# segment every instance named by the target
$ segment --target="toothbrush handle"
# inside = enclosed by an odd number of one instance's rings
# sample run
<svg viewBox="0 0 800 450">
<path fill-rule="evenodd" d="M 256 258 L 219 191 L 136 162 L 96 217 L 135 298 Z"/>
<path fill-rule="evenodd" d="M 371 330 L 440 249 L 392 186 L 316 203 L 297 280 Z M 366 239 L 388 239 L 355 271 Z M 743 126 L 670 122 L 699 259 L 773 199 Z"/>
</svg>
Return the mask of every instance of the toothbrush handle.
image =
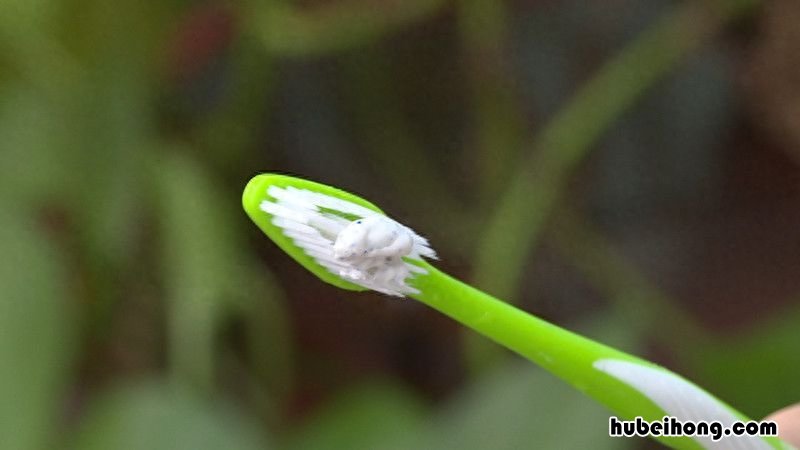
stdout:
<svg viewBox="0 0 800 450">
<path fill-rule="evenodd" d="M 678 419 L 698 418 L 710 420 L 706 413 L 724 411 L 723 415 L 740 420 L 748 420 L 745 416 L 678 376 L 652 363 L 620 351 L 554 325 L 514 307 L 447 275 L 427 264 L 428 274 L 416 276 L 410 283 L 421 292 L 411 296 L 541 366 L 607 407 L 625 421 L 639 417 L 649 421 L 660 421 L 667 415 L 672 415 L 639 390 L 596 367 L 598 361 L 615 361 L 653 372 L 677 382 L 674 393 L 668 385 L 668 396 L 680 396 L 681 412 L 686 412 L 691 416 Z M 674 448 L 696 449 L 704 447 L 695 440 L 685 437 L 661 437 L 657 439 Z M 784 448 L 776 437 L 756 440 L 767 448 Z M 660 385 L 662 393 L 666 386 Z"/>
<path fill-rule="evenodd" d="M 426 268 L 430 274 L 416 277 L 412 284 L 422 292 L 413 297 L 537 364 L 618 412 L 617 402 L 609 397 L 609 392 L 618 391 L 619 383 L 609 383 L 608 379 L 599 375 L 592 365 L 597 359 L 610 358 L 641 362 L 642 360 L 564 329 L 523 311 L 464 283 L 438 270 Z M 624 408 L 630 413 L 641 413 L 639 408 Z M 626 399 L 623 403 L 627 406 L 631 402 Z"/>
</svg>

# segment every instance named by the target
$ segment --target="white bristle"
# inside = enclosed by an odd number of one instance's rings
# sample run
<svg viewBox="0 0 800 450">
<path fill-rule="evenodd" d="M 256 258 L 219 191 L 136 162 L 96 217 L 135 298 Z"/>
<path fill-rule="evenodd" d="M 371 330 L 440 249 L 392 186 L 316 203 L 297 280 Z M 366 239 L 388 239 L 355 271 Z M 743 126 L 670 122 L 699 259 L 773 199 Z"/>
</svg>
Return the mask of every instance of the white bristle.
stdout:
<svg viewBox="0 0 800 450">
<path fill-rule="evenodd" d="M 272 216 L 272 221 L 294 244 L 331 273 L 360 286 L 394 296 L 401 296 L 420 292 L 406 283 L 409 277 L 428 272 L 424 269 L 404 261 L 403 257 L 418 260 L 423 257 L 435 259 L 436 255 L 426 240 L 407 227 L 368 208 L 331 196 L 298 188 L 270 186 L 266 192 L 274 201 L 264 200 L 260 206 L 261 210 Z M 332 211 L 359 218 L 352 221 L 330 212 Z"/>
<path fill-rule="evenodd" d="M 298 223 L 305 224 L 308 219 L 309 214 L 288 208 L 282 204 L 264 201 L 260 204 L 260 208 L 264 211 L 272 215 L 276 218 L 284 218 Z"/>
<path fill-rule="evenodd" d="M 308 225 L 318 230 L 323 236 L 328 237 L 332 240 L 335 240 L 336 236 L 347 226 L 346 222 L 337 221 L 323 215 L 317 215 L 311 217 L 309 220 Z"/>
<path fill-rule="evenodd" d="M 303 209 L 305 210 L 316 211 L 317 209 L 313 202 L 310 202 L 301 196 L 292 195 L 292 191 L 280 188 L 276 186 L 271 186 L 268 190 L 268 194 L 283 204 L 290 205 L 295 209 Z"/>
<path fill-rule="evenodd" d="M 306 250 L 318 252 L 322 254 L 326 254 L 329 250 L 330 245 L 322 245 L 317 243 L 313 243 L 301 240 L 294 240 L 295 244 L 300 247 Z"/>
<path fill-rule="evenodd" d="M 301 199 L 318 207 L 339 211 L 348 214 L 364 217 L 377 214 L 374 210 L 331 196 L 302 189 L 292 187 L 288 187 L 287 190 L 291 195 L 296 195 L 298 199 Z"/>
<path fill-rule="evenodd" d="M 272 219 L 272 223 L 281 228 L 285 230 L 291 230 L 303 234 L 313 233 L 317 231 L 313 227 L 282 217 L 275 217 Z"/>
</svg>

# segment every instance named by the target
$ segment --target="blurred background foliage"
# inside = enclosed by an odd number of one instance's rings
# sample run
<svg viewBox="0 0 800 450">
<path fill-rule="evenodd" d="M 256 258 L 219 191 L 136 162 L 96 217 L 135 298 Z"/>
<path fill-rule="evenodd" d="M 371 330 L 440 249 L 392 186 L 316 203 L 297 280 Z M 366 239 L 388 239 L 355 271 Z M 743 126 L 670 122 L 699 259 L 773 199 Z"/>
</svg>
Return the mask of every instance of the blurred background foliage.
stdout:
<svg viewBox="0 0 800 450">
<path fill-rule="evenodd" d="M 800 3 L 793 0 L 725 0 L 694 2 L 650 0 L 484 2 L 477 0 L 186 1 L 4 0 L 0 2 L 0 244 L 0 449 L 163 449 L 652 448 L 656 444 L 607 438 L 607 412 L 552 377 L 415 303 L 336 290 L 305 272 L 260 235 L 239 208 L 240 191 L 251 176 L 266 170 L 300 175 L 362 194 L 430 238 L 442 258 L 441 267 L 542 317 L 670 366 L 756 418 L 800 398 L 800 276 Z"/>
</svg>

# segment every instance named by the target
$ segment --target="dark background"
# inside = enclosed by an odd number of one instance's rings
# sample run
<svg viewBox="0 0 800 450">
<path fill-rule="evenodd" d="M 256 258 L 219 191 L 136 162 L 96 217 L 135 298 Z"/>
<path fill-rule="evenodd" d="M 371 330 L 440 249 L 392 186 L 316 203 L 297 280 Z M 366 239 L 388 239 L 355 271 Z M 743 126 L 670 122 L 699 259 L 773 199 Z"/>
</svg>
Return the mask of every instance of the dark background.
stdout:
<svg viewBox="0 0 800 450">
<path fill-rule="evenodd" d="M 0 449 L 162 449 L 657 448 L 657 444 L 607 438 L 608 412 L 554 378 L 413 301 L 339 290 L 320 281 L 286 256 L 251 224 L 239 206 L 241 190 L 252 175 L 269 171 L 301 176 L 358 193 L 430 239 L 443 269 L 550 321 L 659 362 L 697 382 L 755 419 L 800 399 L 800 231 L 800 3 L 794 0 L 671 1 L 647 0 L 486 2 L 477 0 L 187 1 L 3 0 L 0 11 Z"/>
</svg>

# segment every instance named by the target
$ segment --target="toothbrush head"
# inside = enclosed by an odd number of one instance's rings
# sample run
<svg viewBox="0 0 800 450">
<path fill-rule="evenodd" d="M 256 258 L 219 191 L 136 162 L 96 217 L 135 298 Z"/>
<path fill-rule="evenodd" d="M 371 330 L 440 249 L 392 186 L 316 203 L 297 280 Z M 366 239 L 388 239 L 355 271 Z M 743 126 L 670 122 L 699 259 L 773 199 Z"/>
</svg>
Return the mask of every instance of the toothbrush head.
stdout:
<svg viewBox="0 0 800 450">
<path fill-rule="evenodd" d="M 373 290 L 394 296 L 420 293 L 407 282 L 416 275 L 427 273 L 426 264 L 422 258 L 437 258 L 427 241 L 412 230 L 387 216 L 375 205 L 357 196 L 329 186 L 285 175 L 263 174 L 253 177 L 243 192 L 243 207 L 252 220 L 281 248 L 298 262 L 324 281 L 344 289 L 360 291 Z"/>
</svg>

